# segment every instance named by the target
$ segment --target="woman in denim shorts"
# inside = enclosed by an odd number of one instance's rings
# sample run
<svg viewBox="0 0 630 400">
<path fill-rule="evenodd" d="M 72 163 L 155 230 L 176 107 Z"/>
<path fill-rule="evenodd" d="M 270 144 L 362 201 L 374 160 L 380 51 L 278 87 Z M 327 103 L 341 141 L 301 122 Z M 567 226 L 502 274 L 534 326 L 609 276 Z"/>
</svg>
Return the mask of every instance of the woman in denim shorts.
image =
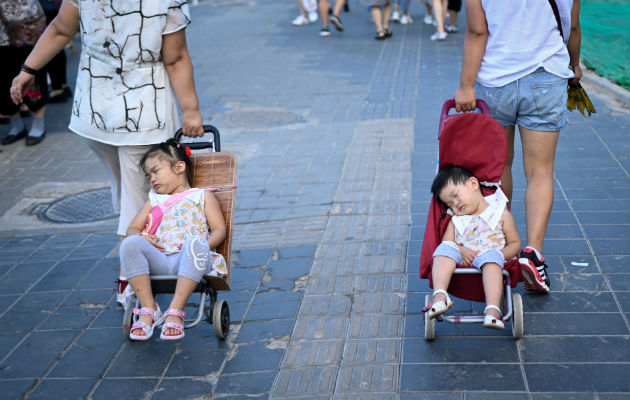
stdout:
<svg viewBox="0 0 630 400">
<path fill-rule="evenodd" d="M 457 112 L 475 110 L 477 98 L 485 100 L 493 117 L 504 127 L 508 141 L 508 157 L 501 181 L 508 199 L 512 199 L 512 164 L 514 156 L 515 125 L 518 126 L 522 145 L 524 170 L 527 183 L 525 197 L 527 245 L 519 255 L 526 288 L 548 294 L 550 283 L 546 271 L 547 266 L 541 253 L 554 198 L 554 180 L 553 175 L 555 152 L 560 130 L 567 122 L 567 79 L 578 82 L 582 75 L 579 65 L 581 34 L 579 19 L 580 0 L 556 0 L 556 11 L 547 0 L 524 1 L 520 0 L 467 0 L 466 4 L 467 28 L 462 67 L 460 86 L 455 95 Z"/>
</svg>

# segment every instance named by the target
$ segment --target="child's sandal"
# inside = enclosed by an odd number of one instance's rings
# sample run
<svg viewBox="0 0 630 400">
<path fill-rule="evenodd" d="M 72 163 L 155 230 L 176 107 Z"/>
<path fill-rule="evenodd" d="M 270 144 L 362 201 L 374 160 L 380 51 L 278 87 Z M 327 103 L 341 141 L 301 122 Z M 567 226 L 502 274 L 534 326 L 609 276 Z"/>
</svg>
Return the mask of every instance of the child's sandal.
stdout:
<svg viewBox="0 0 630 400">
<path fill-rule="evenodd" d="M 181 318 L 182 323 L 169 322 L 165 322 L 163 326 L 161 331 L 160 338 L 164 340 L 177 340 L 182 338 L 185 336 L 183 321 L 184 323 L 185 311 L 173 308 L 169 308 L 164 314 L 165 317 L 171 316 L 175 316 Z M 166 335 L 165 333 L 167 329 L 172 329 L 178 331 L 178 334 L 174 335 Z"/>
<path fill-rule="evenodd" d="M 448 311 L 454 304 L 454 303 L 450 298 L 445 290 L 440 289 L 434 291 L 433 296 L 440 293 L 445 295 L 446 299 L 446 302 L 442 301 L 435 302 L 430 305 L 429 313 L 428 317 L 432 319 Z"/>
<path fill-rule="evenodd" d="M 133 314 L 140 316 L 145 315 L 151 316 L 153 320 L 152 325 L 138 320 L 133 323 L 130 332 L 129 336 L 131 340 L 145 341 L 151 338 L 154 332 L 154 328 L 162 323 L 164 319 L 164 315 L 161 311 L 158 305 L 156 303 L 156 310 L 147 307 L 143 307 L 139 309 L 135 308 L 134 307 Z M 140 329 L 145 334 L 139 335 L 133 331 Z"/>
<path fill-rule="evenodd" d="M 505 328 L 504 323 L 501 317 L 497 317 L 492 315 L 485 315 L 484 320 L 483 326 L 488 328 L 502 330 Z M 489 309 L 494 309 L 498 311 L 501 316 L 501 312 L 500 308 L 494 305 L 489 305 L 485 307 L 484 313 Z"/>
</svg>

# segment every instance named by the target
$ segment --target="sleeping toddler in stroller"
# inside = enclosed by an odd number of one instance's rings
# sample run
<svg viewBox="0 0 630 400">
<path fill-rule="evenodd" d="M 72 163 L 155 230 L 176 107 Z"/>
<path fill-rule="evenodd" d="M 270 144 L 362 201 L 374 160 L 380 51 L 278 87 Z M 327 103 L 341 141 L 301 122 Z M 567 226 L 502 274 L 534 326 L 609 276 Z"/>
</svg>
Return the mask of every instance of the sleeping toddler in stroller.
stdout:
<svg viewBox="0 0 630 400">
<path fill-rule="evenodd" d="M 428 318 L 436 318 L 452 307 L 454 303 L 448 296 L 447 289 L 457 265 L 471 266 L 481 270 L 486 303 L 483 326 L 495 329 L 505 329 L 501 314 L 500 303 L 503 292 L 503 268 L 505 261 L 513 259 L 520 250 L 521 242 L 513 216 L 507 208 L 507 198 L 500 189 L 488 197 L 483 196 L 478 178 L 468 169 L 453 164 L 441 168 L 433 182 L 431 189 L 433 196 L 447 206 L 453 215 L 442 238 L 442 241 L 433 254 L 432 280 L 434 289 L 433 301 L 428 310 Z"/>
</svg>

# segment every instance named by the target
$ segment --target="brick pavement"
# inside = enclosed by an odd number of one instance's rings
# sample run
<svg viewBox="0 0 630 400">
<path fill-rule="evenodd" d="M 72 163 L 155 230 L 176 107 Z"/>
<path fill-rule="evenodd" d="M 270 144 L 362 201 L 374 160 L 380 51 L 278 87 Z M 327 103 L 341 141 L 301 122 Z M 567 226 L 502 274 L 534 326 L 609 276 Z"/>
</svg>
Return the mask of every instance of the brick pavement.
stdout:
<svg viewBox="0 0 630 400">
<path fill-rule="evenodd" d="M 491 332 L 480 327 L 438 324 L 436 341 L 425 342 L 420 308 L 429 285 L 416 276 L 437 145 L 437 116 L 443 100 L 451 96 L 456 87 L 463 35 L 452 35 L 443 44 L 429 41 L 430 28 L 419 23 L 395 27 L 392 41 L 374 42 L 368 13 L 355 3 L 350 14 L 341 15 L 348 31 L 324 39 L 317 36 L 318 25 L 296 29 L 289 24 L 296 7 L 266 2 L 200 2 L 188 32 L 203 112 L 221 129 L 224 148 L 236 152 L 240 161 L 231 291 L 220 295 L 230 303 L 232 325 L 229 339 L 219 342 L 206 322 L 188 332 L 182 343 L 126 343 L 121 334 L 121 310 L 113 301 L 112 281 L 117 275 L 115 220 L 65 225 L 46 223 L 27 213 L 34 204 L 107 185 L 106 176 L 77 137 L 65 131 L 67 105 L 52 105 L 48 116 L 50 135 L 42 145 L 25 149 L 22 143 L 2 148 L 0 182 L 4 189 L 0 204 L 0 366 L 1 398 L 137 398 L 464 399 L 624 399 L 628 397 L 630 295 L 628 201 L 628 112 L 609 105 L 604 97 L 592 96 L 599 113 L 588 119 L 572 113 L 570 126 L 563 131 L 558 150 L 555 206 L 546 246 L 553 291 L 548 297 L 525 294 L 525 337 L 516 343 L 507 332 Z M 516 173 L 513 210 L 520 228 L 524 227 L 523 178 Z M 420 15 L 418 4 L 412 4 L 412 16 Z M 458 308 L 480 307 L 458 301 Z M 588 262 L 588 267 L 573 266 L 570 262 Z"/>
</svg>

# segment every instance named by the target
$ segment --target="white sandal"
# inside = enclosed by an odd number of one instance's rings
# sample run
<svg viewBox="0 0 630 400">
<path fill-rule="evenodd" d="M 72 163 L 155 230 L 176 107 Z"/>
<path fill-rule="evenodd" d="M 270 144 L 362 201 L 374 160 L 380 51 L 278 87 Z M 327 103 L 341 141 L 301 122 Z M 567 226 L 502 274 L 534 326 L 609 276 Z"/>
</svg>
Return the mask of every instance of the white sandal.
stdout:
<svg viewBox="0 0 630 400">
<path fill-rule="evenodd" d="M 492 315 L 485 315 L 484 320 L 483 326 L 488 328 L 502 330 L 505 328 L 504 323 L 501 317 L 496 317 Z M 498 311 L 501 316 L 501 311 L 499 307 L 494 305 L 487 305 L 484 310 L 484 314 L 488 309 L 494 309 Z"/>
<path fill-rule="evenodd" d="M 446 295 L 446 302 L 442 301 L 435 302 L 431 304 L 429 311 L 428 317 L 431 319 L 435 318 L 440 315 L 448 311 L 454 304 L 454 303 L 450 298 L 445 290 L 440 289 L 433 292 L 433 298 L 436 294 L 440 293 Z"/>
</svg>

